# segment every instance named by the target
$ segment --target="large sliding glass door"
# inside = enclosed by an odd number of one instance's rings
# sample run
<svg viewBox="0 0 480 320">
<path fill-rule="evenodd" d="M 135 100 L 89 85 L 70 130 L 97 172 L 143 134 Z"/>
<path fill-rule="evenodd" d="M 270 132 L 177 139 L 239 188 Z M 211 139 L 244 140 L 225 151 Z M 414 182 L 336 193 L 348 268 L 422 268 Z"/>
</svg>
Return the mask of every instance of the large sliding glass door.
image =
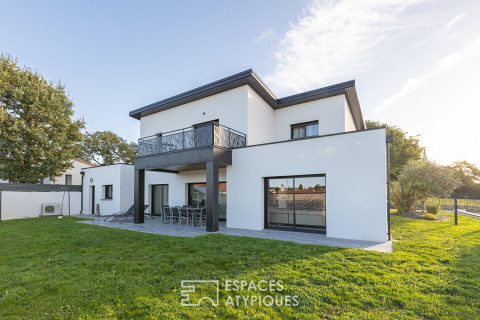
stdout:
<svg viewBox="0 0 480 320">
<path fill-rule="evenodd" d="M 325 204 L 326 196 L 326 192 L 325 175 L 311 175 L 307 176 L 274 177 L 265 179 L 266 187 L 266 227 L 275 228 L 280 228 L 303 231 L 314 230 L 325 230 L 326 226 L 326 208 Z"/>
<path fill-rule="evenodd" d="M 188 183 L 188 205 L 196 207 L 205 207 L 206 199 L 206 183 Z M 219 219 L 226 220 L 226 206 L 227 190 L 227 186 L 226 182 L 219 182 L 218 191 L 219 189 Z"/>
<path fill-rule="evenodd" d="M 151 188 L 151 213 L 155 215 L 160 215 L 162 212 L 163 207 L 168 205 L 168 184 L 161 184 L 157 185 L 152 185 Z"/>
</svg>

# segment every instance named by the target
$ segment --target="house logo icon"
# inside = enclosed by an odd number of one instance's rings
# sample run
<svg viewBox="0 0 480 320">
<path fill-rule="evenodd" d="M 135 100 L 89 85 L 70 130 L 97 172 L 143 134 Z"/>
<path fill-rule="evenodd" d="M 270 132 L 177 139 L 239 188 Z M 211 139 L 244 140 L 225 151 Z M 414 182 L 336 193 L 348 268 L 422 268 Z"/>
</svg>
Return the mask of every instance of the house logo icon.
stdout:
<svg viewBox="0 0 480 320">
<path fill-rule="evenodd" d="M 209 304 L 213 306 L 218 306 L 219 302 L 219 280 L 181 280 L 181 306 L 190 306 L 194 307 Z"/>
</svg>

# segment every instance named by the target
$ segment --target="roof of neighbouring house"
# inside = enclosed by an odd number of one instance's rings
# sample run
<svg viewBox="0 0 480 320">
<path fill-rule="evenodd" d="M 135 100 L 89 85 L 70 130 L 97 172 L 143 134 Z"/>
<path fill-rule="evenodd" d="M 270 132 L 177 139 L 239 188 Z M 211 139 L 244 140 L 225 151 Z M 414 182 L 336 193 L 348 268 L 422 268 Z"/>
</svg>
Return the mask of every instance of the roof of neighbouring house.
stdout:
<svg viewBox="0 0 480 320">
<path fill-rule="evenodd" d="M 82 163 L 86 165 L 88 165 L 92 167 L 95 167 L 96 165 L 96 164 L 89 162 L 89 161 L 78 158 L 76 158 L 73 160 L 81 163 Z"/>
<path fill-rule="evenodd" d="M 277 109 L 343 94 L 345 95 L 356 126 L 358 130 L 365 129 L 365 126 L 356 89 L 354 80 L 348 81 L 325 87 L 281 98 L 277 98 L 274 94 L 255 72 L 250 69 L 216 81 L 157 102 L 148 105 L 134 110 L 130 111 L 129 115 L 136 119 L 197 100 L 245 85 L 250 85 L 273 109 Z"/>
</svg>

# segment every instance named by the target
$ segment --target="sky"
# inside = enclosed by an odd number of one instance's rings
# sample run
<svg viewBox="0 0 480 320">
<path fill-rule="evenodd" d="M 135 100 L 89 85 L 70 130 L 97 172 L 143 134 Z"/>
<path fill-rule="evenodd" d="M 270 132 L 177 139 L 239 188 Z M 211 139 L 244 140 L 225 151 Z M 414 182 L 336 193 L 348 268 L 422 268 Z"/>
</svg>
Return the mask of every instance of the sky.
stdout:
<svg viewBox="0 0 480 320">
<path fill-rule="evenodd" d="M 180 1 L 10 1 L 0 0 L 0 51 L 18 59 L 19 64 L 36 70 L 49 80 L 63 82 L 75 107 L 75 118 L 84 118 L 88 132 L 110 130 L 131 141 L 139 138 L 139 121 L 128 116 L 129 111 L 252 67 L 279 97 L 355 79 L 364 117 L 398 126 L 412 135 L 419 135 L 429 159 L 445 164 L 464 159 L 480 165 L 480 105 L 478 98 L 480 83 L 480 0 L 344 0 Z"/>
</svg>

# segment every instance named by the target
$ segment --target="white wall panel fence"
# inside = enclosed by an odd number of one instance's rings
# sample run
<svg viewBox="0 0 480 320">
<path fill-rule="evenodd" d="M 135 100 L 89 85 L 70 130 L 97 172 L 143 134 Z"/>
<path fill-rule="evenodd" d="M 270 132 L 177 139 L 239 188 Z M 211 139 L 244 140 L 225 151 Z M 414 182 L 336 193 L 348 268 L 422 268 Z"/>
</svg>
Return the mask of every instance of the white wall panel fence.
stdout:
<svg viewBox="0 0 480 320">
<path fill-rule="evenodd" d="M 53 204 L 59 204 L 62 215 L 70 215 L 79 214 L 81 210 L 81 186 L 40 185 L 20 184 L 0 184 L 0 220 L 6 220 L 39 217 L 42 213 L 42 206 L 44 203 Z"/>
</svg>

